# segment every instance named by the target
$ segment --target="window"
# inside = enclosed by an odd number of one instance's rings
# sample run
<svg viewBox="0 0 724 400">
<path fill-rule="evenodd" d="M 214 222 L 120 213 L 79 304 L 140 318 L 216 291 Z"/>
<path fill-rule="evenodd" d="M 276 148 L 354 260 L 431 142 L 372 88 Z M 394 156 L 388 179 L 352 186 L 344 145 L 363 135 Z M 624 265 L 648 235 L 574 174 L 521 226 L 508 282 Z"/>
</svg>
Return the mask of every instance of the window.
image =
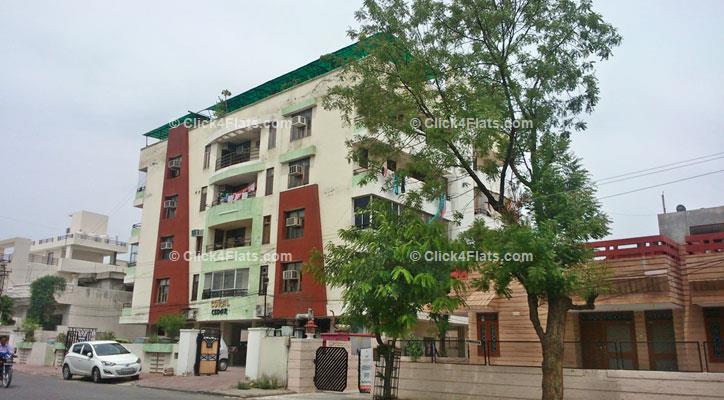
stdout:
<svg viewBox="0 0 724 400">
<path fill-rule="evenodd" d="M 131 245 L 130 243 L 129 254 L 129 263 L 128 261 L 129 266 L 131 266 L 135 265 L 137 261 L 138 251 L 138 247 L 139 247 L 138 243 L 132 243 Z"/>
<path fill-rule="evenodd" d="M 297 140 L 311 135 L 312 121 L 312 110 L 311 108 L 292 115 L 291 114 L 291 118 L 294 122 L 295 117 L 303 117 L 304 121 L 303 125 L 292 126 L 291 131 L 290 141 Z"/>
<path fill-rule="evenodd" d="M 173 250 L 173 236 L 167 236 L 161 238 L 160 246 L 161 248 L 161 259 L 165 260 L 169 260 L 170 259 L 170 255 Z"/>
<path fill-rule="evenodd" d="M 196 255 L 201 255 L 202 251 L 203 243 L 203 237 L 201 236 L 197 236 L 196 239 L 196 247 L 195 249 Z"/>
<path fill-rule="evenodd" d="M 180 156 L 169 159 L 168 164 L 168 174 L 169 178 L 174 178 L 180 176 L 181 170 L 181 164 L 182 160 L 181 156 Z"/>
<path fill-rule="evenodd" d="M 370 226 L 370 222 L 371 216 L 369 212 L 363 212 L 368 207 L 371 197 L 369 196 L 364 197 L 356 198 L 353 200 L 354 214 L 354 223 L 355 227 L 362 229 L 368 228 Z"/>
<path fill-rule="evenodd" d="M 259 284 L 258 293 L 259 295 L 263 295 L 267 293 L 268 283 L 269 283 L 268 272 L 268 266 L 264 265 L 260 267 Z"/>
<path fill-rule="evenodd" d="M 204 274 L 204 288 L 202 292 L 202 299 L 226 297 L 246 296 L 248 292 L 248 269 L 232 269 L 212 272 Z"/>
<path fill-rule="evenodd" d="M 209 187 L 205 186 L 201 188 L 200 203 L 199 211 L 205 211 L 207 207 L 207 198 L 208 188 Z"/>
<path fill-rule="evenodd" d="M 285 239 L 294 239 L 302 237 L 304 233 L 304 208 L 303 209 L 285 212 Z"/>
<path fill-rule="evenodd" d="M 724 363 L 724 308 L 704 308 L 704 314 L 707 342 L 708 355 L 710 362 L 719 363 Z"/>
<path fill-rule="evenodd" d="M 366 148 L 360 148 L 357 154 L 358 158 L 358 164 L 360 168 L 368 169 L 369 165 L 369 150 Z"/>
<path fill-rule="evenodd" d="M 81 343 L 80 343 L 72 346 L 72 352 L 77 354 L 81 354 L 81 352 L 83 344 Z"/>
<path fill-rule="evenodd" d="M 91 347 L 89 344 L 84 344 L 82 347 L 81 354 L 86 355 L 92 352 Z"/>
<path fill-rule="evenodd" d="M 288 188 L 292 188 L 308 184 L 309 180 L 310 158 L 305 158 L 295 161 L 289 163 L 289 177 Z"/>
<path fill-rule="evenodd" d="M 211 145 L 206 145 L 204 149 L 203 169 L 208 169 L 210 165 L 211 147 Z"/>
<path fill-rule="evenodd" d="M 172 196 L 165 196 L 163 205 L 164 211 L 164 218 L 168 219 L 176 217 L 176 212 L 178 196 L 174 195 Z"/>
<path fill-rule="evenodd" d="M 269 126 L 268 139 L 268 149 L 274 149 L 276 144 L 276 135 L 277 125 L 276 121 L 272 121 Z"/>
<path fill-rule="evenodd" d="M 262 240 L 262 244 L 269 244 L 270 242 L 271 230 L 271 215 L 267 215 L 263 217 L 263 225 Z"/>
<path fill-rule="evenodd" d="M 392 160 L 387 160 L 386 163 L 386 169 L 393 172 L 396 171 L 396 161 Z"/>
<path fill-rule="evenodd" d="M 191 301 L 195 301 L 198 299 L 199 279 L 200 275 L 198 274 L 194 274 L 192 280 L 192 284 Z"/>
<path fill-rule="evenodd" d="M 482 344 L 487 347 L 479 346 L 478 351 L 479 355 L 484 355 L 487 353 L 488 356 L 500 356 L 498 321 L 498 313 L 482 313 L 477 315 L 478 340 L 480 340 Z"/>
<path fill-rule="evenodd" d="M 274 172 L 274 168 L 270 168 L 266 170 L 266 172 L 265 195 L 269 195 L 273 194 Z"/>
<path fill-rule="evenodd" d="M 168 299 L 169 289 L 169 279 L 167 278 L 157 280 L 157 287 L 156 304 L 163 304 L 167 303 Z"/>
<path fill-rule="evenodd" d="M 301 272 L 302 262 L 295 262 L 291 263 L 284 264 L 282 268 L 283 274 L 282 273 L 283 283 L 283 292 L 294 292 L 301 291 Z M 296 274 L 292 273 L 284 274 L 288 271 L 296 271 Z"/>
</svg>

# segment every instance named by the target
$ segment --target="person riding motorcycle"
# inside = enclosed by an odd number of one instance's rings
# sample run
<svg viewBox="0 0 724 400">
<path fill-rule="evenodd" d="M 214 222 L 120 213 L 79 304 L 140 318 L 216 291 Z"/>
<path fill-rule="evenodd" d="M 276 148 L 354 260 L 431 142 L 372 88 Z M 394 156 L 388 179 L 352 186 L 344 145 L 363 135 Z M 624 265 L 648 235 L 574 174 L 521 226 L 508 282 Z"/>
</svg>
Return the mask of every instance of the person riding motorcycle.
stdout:
<svg viewBox="0 0 724 400">
<path fill-rule="evenodd" d="M 9 339 L 9 335 L 0 335 L 0 366 L 5 361 L 6 357 L 16 357 L 14 347 L 8 343 Z"/>
</svg>

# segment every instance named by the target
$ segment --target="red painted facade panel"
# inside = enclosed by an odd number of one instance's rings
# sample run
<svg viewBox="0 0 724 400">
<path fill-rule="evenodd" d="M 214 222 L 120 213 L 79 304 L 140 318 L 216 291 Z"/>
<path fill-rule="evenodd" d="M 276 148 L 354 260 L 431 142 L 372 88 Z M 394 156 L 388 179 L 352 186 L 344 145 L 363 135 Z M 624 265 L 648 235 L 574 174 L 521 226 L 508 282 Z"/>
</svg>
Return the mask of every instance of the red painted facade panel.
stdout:
<svg viewBox="0 0 724 400">
<path fill-rule="evenodd" d="M 154 266 L 152 294 L 150 301 L 149 324 L 155 324 L 160 316 L 166 314 L 179 313 L 188 307 L 189 289 L 189 262 L 184 260 L 183 254 L 189 250 L 189 159 L 188 128 L 181 126 L 169 130 L 163 187 L 161 202 L 167 197 L 177 195 L 177 201 L 176 214 L 174 218 L 164 219 L 164 208 L 161 206 L 161 214 L 159 222 L 158 239 L 156 245 L 156 257 Z M 161 259 L 160 241 L 162 237 L 173 236 L 173 250 L 181 255 L 180 260 L 174 261 Z M 169 279 L 169 290 L 167 302 L 161 304 L 156 303 L 159 279 Z M 181 156 L 180 175 L 175 177 L 170 177 L 168 164 L 169 160 Z"/>
<path fill-rule="evenodd" d="M 282 192 L 279 199 L 277 247 L 278 254 L 290 254 L 293 261 L 307 262 L 312 249 L 323 249 L 318 187 L 314 184 Z M 326 287 L 308 274 L 302 273 L 301 286 L 301 291 L 287 293 L 283 292 L 282 267 L 284 263 L 277 261 L 275 276 L 273 318 L 293 318 L 299 313 L 306 313 L 309 308 L 313 309 L 315 317 L 326 316 Z M 304 209 L 304 232 L 302 237 L 294 239 L 285 239 L 285 213 L 294 210 Z"/>
</svg>

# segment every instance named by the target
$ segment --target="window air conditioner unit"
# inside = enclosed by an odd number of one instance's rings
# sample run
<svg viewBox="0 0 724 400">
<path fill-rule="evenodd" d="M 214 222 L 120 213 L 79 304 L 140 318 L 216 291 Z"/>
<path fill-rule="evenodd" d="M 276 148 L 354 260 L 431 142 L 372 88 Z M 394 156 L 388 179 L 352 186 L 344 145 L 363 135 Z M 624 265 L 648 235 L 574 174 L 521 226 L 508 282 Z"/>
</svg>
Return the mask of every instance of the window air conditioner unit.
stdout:
<svg viewBox="0 0 724 400">
<path fill-rule="evenodd" d="M 177 203 L 176 200 L 165 200 L 163 203 L 163 208 L 175 208 L 177 207 Z"/>
<path fill-rule="evenodd" d="M 283 271 L 283 280 L 294 280 L 299 279 L 299 271 L 295 270 L 286 270 L 288 271 Z"/>
<path fill-rule="evenodd" d="M 268 304 L 266 308 L 266 312 L 265 312 L 263 304 L 257 304 L 255 310 L 255 316 L 258 317 L 266 317 L 271 316 L 271 308 Z"/>
<path fill-rule="evenodd" d="M 194 237 L 203 237 L 203 230 L 201 229 L 193 229 L 191 232 L 191 236 Z"/>
<path fill-rule="evenodd" d="M 302 225 L 302 219 L 299 217 L 288 217 L 290 218 L 286 218 L 285 223 L 286 227 L 301 227 Z"/>
<path fill-rule="evenodd" d="M 168 163 L 169 168 L 180 168 L 181 166 L 181 159 L 170 159 Z"/>
<path fill-rule="evenodd" d="M 289 168 L 289 175 L 294 175 L 298 176 L 299 175 L 303 175 L 304 171 L 304 169 L 302 165 L 290 165 Z"/>
<path fill-rule="evenodd" d="M 171 242 L 161 242 L 160 246 L 161 250 L 168 250 L 173 249 L 173 243 Z"/>
<path fill-rule="evenodd" d="M 300 115 L 292 117 L 292 126 L 297 127 L 305 127 L 307 124 L 306 118 Z"/>
</svg>

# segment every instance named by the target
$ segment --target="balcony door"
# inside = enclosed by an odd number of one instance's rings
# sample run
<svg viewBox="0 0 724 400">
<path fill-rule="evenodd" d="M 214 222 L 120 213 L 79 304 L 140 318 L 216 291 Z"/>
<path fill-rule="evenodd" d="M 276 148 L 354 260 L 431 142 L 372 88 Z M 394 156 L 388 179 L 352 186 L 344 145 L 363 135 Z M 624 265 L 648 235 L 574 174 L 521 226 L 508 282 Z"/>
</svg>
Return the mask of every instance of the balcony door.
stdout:
<svg viewBox="0 0 724 400">
<path fill-rule="evenodd" d="M 632 312 L 597 312 L 593 313 L 580 313 L 581 344 L 583 363 L 584 368 L 593 369 L 636 369 L 638 362 L 636 354 L 634 321 Z"/>
</svg>

